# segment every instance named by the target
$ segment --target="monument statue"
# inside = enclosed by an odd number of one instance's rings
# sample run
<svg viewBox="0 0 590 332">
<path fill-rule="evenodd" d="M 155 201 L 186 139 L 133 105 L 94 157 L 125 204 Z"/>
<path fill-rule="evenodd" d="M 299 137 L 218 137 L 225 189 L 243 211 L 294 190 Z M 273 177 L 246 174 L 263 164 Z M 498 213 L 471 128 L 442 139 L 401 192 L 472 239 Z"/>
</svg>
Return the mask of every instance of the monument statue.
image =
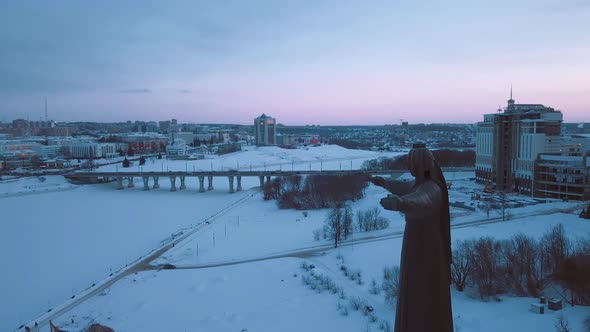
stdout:
<svg viewBox="0 0 590 332">
<path fill-rule="evenodd" d="M 378 177 L 372 177 L 371 182 L 388 190 L 391 194 L 379 201 L 385 209 L 404 213 L 406 221 L 401 254 L 399 292 L 397 300 L 395 326 L 395 332 L 453 332 L 453 322 L 450 292 L 450 266 L 451 262 L 450 221 L 447 185 L 440 167 L 429 150 L 422 144 L 414 144 L 408 159 L 410 172 L 416 179 L 412 182 L 393 181 Z"/>
</svg>

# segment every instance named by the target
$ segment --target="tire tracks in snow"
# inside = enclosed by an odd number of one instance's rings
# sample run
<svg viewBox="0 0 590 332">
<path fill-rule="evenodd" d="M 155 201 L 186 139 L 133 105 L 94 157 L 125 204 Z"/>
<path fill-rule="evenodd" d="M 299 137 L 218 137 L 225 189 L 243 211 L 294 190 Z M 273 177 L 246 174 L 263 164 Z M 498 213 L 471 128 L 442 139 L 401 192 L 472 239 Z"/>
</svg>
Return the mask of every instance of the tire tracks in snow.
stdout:
<svg viewBox="0 0 590 332">
<path fill-rule="evenodd" d="M 212 268 L 233 265 L 249 263 L 260 261 L 291 257 L 300 258 L 307 258 L 319 255 L 323 252 L 337 249 L 330 243 L 316 245 L 274 252 L 262 255 L 226 260 L 195 265 L 187 265 L 175 266 L 179 270 Z M 505 222 L 508 223 L 513 220 L 522 219 L 528 217 L 557 213 L 570 213 L 581 208 L 586 203 L 564 208 L 552 208 L 515 214 L 511 216 L 510 220 L 503 221 L 501 217 L 495 217 L 457 223 L 451 225 L 451 230 L 472 227 L 482 225 Z M 382 235 L 371 235 L 356 239 L 352 239 L 340 241 L 338 248 L 394 239 L 403 237 L 404 230 L 402 230 Z M 149 265 L 145 270 L 152 270 L 159 269 L 158 267 Z"/>
</svg>

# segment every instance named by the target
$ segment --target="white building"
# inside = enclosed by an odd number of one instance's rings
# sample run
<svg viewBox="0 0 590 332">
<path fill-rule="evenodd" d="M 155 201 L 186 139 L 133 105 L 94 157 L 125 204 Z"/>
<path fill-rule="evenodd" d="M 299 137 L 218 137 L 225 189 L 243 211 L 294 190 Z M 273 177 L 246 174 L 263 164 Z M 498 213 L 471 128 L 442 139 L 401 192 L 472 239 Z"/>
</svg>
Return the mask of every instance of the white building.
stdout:
<svg viewBox="0 0 590 332">
<path fill-rule="evenodd" d="M 254 120 L 255 138 L 255 145 L 261 146 L 276 145 L 276 119 L 263 114 Z"/>
<path fill-rule="evenodd" d="M 166 151 L 167 157 L 171 157 L 174 158 L 186 156 L 188 155 L 189 147 L 186 145 L 184 140 L 176 138 L 173 144 L 168 144 L 166 147 Z"/>
<path fill-rule="evenodd" d="M 115 150 L 117 150 L 117 145 L 113 143 L 76 143 L 68 145 L 68 148 L 72 158 L 81 159 L 86 159 L 105 158 L 109 159 L 114 158 L 119 156 L 119 153 Z"/>
</svg>

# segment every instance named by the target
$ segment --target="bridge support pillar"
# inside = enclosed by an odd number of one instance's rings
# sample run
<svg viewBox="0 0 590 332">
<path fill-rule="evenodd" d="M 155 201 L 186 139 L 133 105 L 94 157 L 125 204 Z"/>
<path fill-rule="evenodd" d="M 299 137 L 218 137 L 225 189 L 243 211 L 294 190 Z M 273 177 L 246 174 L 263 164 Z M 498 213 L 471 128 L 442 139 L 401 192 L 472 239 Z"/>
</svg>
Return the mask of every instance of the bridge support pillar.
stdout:
<svg viewBox="0 0 590 332">
<path fill-rule="evenodd" d="M 259 176 L 260 186 L 262 188 L 264 188 L 264 176 Z"/>
<path fill-rule="evenodd" d="M 235 192 L 234 187 L 234 176 L 228 176 L 229 184 L 229 193 L 233 193 Z"/>
<path fill-rule="evenodd" d="M 126 187 L 130 188 L 133 188 L 134 186 L 133 177 L 128 177 L 128 186 Z"/>
<path fill-rule="evenodd" d="M 121 177 L 117 177 L 117 189 L 120 190 L 124 189 L 123 182 L 123 178 Z"/>
<path fill-rule="evenodd" d="M 171 186 L 170 191 L 173 192 L 177 191 L 176 184 L 176 178 L 175 176 L 171 176 L 170 179 Z"/>
<path fill-rule="evenodd" d="M 146 176 L 141 177 L 143 178 L 144 187 L 143 188 L 144 191 L 148 191 L 150 189 L 149 186 L 149 178 L 150 177 Z"/>
<path fill-rule="evenodd" d="M 214 176 L 210 175 L 208 177 L 208 186 L 207 190 L 210 191 L 214 189 L 213 184 L 213 177 Z"/>
<path fill-rule="evenodd" d="M 154 181 L 153 189 L 158 189 L 160 187 L 159 184 L 159 177 L 157 176 L 155 176 L 153 177 Z"/>
<path fill-rule="evenodd" d="M 241 182 L 242 177 L 239 175 L 235 177 L 237 178 L 237 186 L 236 191 L 242 191 L 242 187 Z"/>
<path fill-rule="evenodd" d="M 204 183 L 205 178 L 204 176 L 200 176 L 198 177 L 199 181 L 199 192 L 205 192 Z"/>
<path fill-rule="evenodd" d="M 267 176 L 266 178 L 266 182 L 269 183 L 271 180 L 271 176 Z"/>
<path fill-rule="evenodd" d="M 181 185 L 180 185 L 179 189 L 182 190 L 186 189 L 185 180 L 185 176 L 180 176 Z"/>
</svg>

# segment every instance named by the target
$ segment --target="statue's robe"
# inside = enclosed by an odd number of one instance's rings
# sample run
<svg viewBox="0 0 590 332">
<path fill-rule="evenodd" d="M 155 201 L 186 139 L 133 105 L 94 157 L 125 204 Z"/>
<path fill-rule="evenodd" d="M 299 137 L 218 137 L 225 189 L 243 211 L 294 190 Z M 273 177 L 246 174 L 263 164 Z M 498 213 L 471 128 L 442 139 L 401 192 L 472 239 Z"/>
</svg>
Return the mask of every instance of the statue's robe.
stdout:
<svg viewBox="0 0 590 332">
<path fill-rule="evenodd" d="M 427 180 L 420 184 L 408 182 L 389 181 L 384 187 L 394 194 L 402 195 L 399 210 L 405 214 L 406 222 L 402 247 L 400 269 L 400 288 L 396 308 L 395 332 L 453 332 L 453 324 L 450 291 L 450 271 L 449 244 L 444 232 L 448 222 L 448 209 L 444 208 L 443 204 L 448 204 L 448 199 L 442 189 L 440 184 L 433 180 Z"/>
</svg>

